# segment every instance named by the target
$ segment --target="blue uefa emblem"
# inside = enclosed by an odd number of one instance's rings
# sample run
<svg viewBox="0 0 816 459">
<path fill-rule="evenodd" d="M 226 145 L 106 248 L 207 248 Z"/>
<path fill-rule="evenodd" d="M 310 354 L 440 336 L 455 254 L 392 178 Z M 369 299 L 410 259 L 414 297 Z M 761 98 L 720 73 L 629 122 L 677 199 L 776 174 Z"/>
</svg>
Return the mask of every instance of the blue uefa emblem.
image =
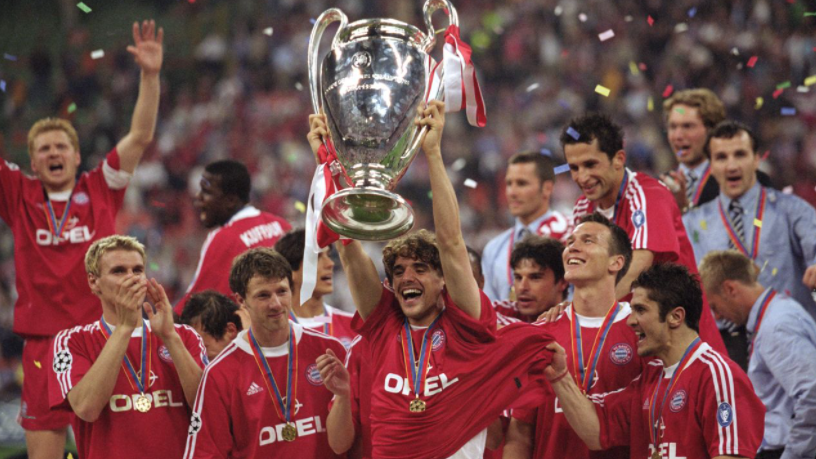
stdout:
<svg viewBox="0 0 816 459">
<path fill-rule="evenodd" d="M 727 402 L 723 402 L 719 404 L 717 411 L 717 420 L 720 426 L 724 428 L 730 426 L 733 421 L 733 410 L 731 405 Z"/>
</svg>

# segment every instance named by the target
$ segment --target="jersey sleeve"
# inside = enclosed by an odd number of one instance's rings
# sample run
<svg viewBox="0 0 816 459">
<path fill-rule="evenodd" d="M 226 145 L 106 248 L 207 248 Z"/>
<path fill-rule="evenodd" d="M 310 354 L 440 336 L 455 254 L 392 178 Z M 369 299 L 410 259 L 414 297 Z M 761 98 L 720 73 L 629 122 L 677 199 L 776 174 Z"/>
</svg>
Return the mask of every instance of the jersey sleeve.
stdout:
<svg viewBox="0 0 816 459">
<path fill-rule="evenodd" d="M 608 449 L 619 446 L 628 446 L 631 441 L 631 425 L 633 416 L 640 416 L 640 396 L 642 376 L 631 382 L 627 387 L 592 398 L 598 416 L 600 428 L 600 443 L 603 449 Z"/>
<path fill-rule="evenodd" d="M 60 332 L 54 339 L 51 364 L 52 370 L 50 374 L 48 388 L 49 405 L 53 408 L 57 409 L 72 410 L 68 400 L 68 395 L 72 388 L 82 379 L 92 366 L 93 360 L 86 350 L 83 341 L 81 327 L 76 327 L 72 329 Z"/>
<path fill-rule="evenodd" d="M 534 426 L 537 416 L 538 408 L 514 408 L 511 413 L 511 417 L 519 420 L 523 422 Z"/>
<path fill-rule="evenodd" d="M 697 396 L 701 400 L 696 405 L 697 414 L 710 457 L 729 455 L 733 456 L 754 457 L 761 444 L 764 430 L 764 419 L 765 407 L 759 399 L 745 373 L 732 362 L 715 353 L 707 353 L 702 359 L 708 366 L 708 371 L 704 372 Z"/>
<path fill-rule="evenodd" d="M 219 367 L 208 367 L 204 372 L 202 379 L 197 392 L 187 438 L 184 459 L 201 458 L 229 458 L 233 448 L 232 425 L 227 391 L 229 386 L 226 381 L 219 372 L 211 372 Z"/>
<path fill-rule="evenodd" d="M 679 214 L 676 204 L 668 189 L 663 190 L 656 188 L 664 186 L 658 183 L 647 189 L 639 187 L 632 191 L 633 196 L 630 198 L 632 226 L 633 230 L 631 238 L 633 250 L 649 250 L 655 254 L 655 258 L 664 261 L 676 261 L 679 257 L 680 248 L 675 227 L 675 211 Z"/>
<path fill-rule="evenodd" d="M 0 159 L 0 216 L 10 227 L 13 223 L 13 218 L 20 204 L 23 194 L 23 184 L 26 179 L 16 164 L 10 163 Z"/>
<path fill-rule="evenodd" d="M 187 325 L 182 325 L 176 324 L 175 326 L 178 333 L 179 333 L 186 348 L 193 358 L 198 366 L 202 368 L 206 367 L 209 362 L 206 351 L 206 348 L 201 337 L 192 328 Z"/>
<path fill-rule="evenodd" d="M 352 329 L 367 339 L 372 343 L 378 342 L 377 340 L 382 336 L 389 321 L 394 320 L 396 313 L 396 298 L 394 292 L 388 288 L 383 287 L 381 297 L 379 302 L 372 313 L 366 319 L 362 319 L 359 312 L 355 313 L 352 323 Z"/>
<path fill-rule="evenodd" d="M 481 302 L 480 306 L 481 314 L 478 320 L 472 318 L 458 307 L 453 301 L 445 289 L 443 293 L 446 305 L 446 309 L 444 314 L 449 316 L 457 325 L 456 330 L 458 331 L 460 339 L 465 342 L 477 343 L 490 342 L 495 339 L 497 316 L 490 300 L 484 292 L 480 291 L 480 298 Z"/>
<path fill-rule="evenodd" d="M 89 189 L 95 199 L 99 196 L 104 196 L 111 209 L 111 213 L 115 216 L 118 211 L 122 206 L 126 189 L 132 175 L 120 169 L 120 161 L 118 152 L 115 148 L 108 153 L 103 161 L 95 168 L 86 174 Z"/>
</svg>

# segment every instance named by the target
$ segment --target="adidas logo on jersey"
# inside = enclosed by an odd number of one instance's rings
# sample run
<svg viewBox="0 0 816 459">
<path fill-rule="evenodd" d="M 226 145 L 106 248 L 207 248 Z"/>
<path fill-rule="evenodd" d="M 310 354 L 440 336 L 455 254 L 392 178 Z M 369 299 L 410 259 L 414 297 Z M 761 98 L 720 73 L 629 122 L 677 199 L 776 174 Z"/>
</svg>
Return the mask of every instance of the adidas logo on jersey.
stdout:
<svg viewBox="0 0 816 459">
<path fill-rule="evenodd" d="M 263 389 L 258 385 L 254 382 L 253 381 L 246 393 L 249 396 L 253 395 L 257 393 L 262 392 Z"/>
</svg>

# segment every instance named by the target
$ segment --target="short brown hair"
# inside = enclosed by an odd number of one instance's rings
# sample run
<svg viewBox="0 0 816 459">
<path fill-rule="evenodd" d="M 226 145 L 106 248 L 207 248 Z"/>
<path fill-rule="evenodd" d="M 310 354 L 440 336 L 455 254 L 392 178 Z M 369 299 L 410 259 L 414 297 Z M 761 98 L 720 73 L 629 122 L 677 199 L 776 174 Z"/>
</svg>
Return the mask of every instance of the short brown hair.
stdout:
<svg viewBox="0 0 816 459">
<path fill-rule="evenodd" d="M 746 285 L 752 285 L 757 281 L 758 275 L 758 268 L 753 261 L 743 254 L 735 250 L 723 250 L 719 251 L 712 251 L 706 254 L 699 264 L 699 271 L 703 285 L 706 291 L 712 293 L 719 293 L 723 282 L 727 280 L 735 280 Z"/>
<path fill-rule="evenodd" d="M 280 279 L 287 278 L 291 290 L 293 285 L 292 270 L 288 261 L 279 253 L 271 248 L 263 247 L 258 247 L 246 251 L 234 259 L 232 265 L 229 278 L 229 285 L 231 290 L 242 298 L 246 297 L 247 288 L 249 283 L 253 277 L 258 276 L 267 279 Z"/>
<path fill-rule="evenodd" d="M 423 229 L 416 232 L 390 241 L 383 250 L 383 263 L 389 283 L 393 281 L 393 270 L 397 257 L 403 257 L 421 261 L 428 264 L 441 275 L 443 274 L 440 257 L 435 234 Z"/>
<path fill-rule="evenodd" d="M 541 183 L 548 181 L 554 181 L 555 176 L 554 173 L 555 163 L 551 157 L 536 151 L 526 151 L 517 153 L 510 158 L 507 165 L 534 163 L 533 164 L 535 165 L 536 175 Z"/>
<path fill-rule="evenodd" d="M 110 251 L 117 250 L 134 251 L 139 253 L 146 263 L 146 256 L 144 246 L 135 238 L 129 236 L 119 235 L 113 235 L 97 240 L 91 245 L 86 253 L 85 260 L 85 269 L 88 274 L 98 277 L 100 273 L 99 261 L 104 254 Z"/>
<path fill-rule="evenodd" d="M 725 119 L 726 113 L 723 103 L 714 92 L 705 88 L 698 88 L 679 91 L 663 102 L 664 121 L 667 122 L 670 114 L 674 106 L 679 104 L 689 106 L 697 109 L 705 127 L 709 130 Z"/>
<path fill-rule="evenodd" d="M 75 151 L 79 152 L 79 144 L 77 132 L 71 124 L 66 120 L 58 118 L 45 118 L 36 122 L 29 131 L 28 136 L 28 143 L 29 155 L 34 154 L 34 142 L 37 136 L 46 132 L 58 130 L 65 132 Z"/>
</svg>

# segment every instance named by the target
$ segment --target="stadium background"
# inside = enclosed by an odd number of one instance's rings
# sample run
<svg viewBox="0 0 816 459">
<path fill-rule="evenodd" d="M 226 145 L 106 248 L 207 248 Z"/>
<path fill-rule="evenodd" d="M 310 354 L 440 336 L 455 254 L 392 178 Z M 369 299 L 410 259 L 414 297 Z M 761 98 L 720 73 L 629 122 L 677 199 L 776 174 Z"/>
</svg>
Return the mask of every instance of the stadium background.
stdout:
<svg viewBox="0 0 816 459">
<path fill-rule="evenodd" d="M 253 204 L 301 226 L 314 162 L 305 138 L 311 106 L 306 68 L 307 45 L 313 19 L 328 7 L 339 7 L 353 20 L 371 17 L 395 18 L 421 27 L 421 1 L 351 0 L 162 0 L 86 1 L 92 12 L 85 13 L 74 0 L 2 0 L 0 30 L 0 157 L 28 170 L 27 131 L 36 119 L 55 115 L 70 119 L 79 132 L 84 171 L 96 165 L 127 131 L 137 92 L 138 70 L 124 49 L 131 41 L 131 22 L 153 17 L 166 30 L 160 113 L 156 137 L 132 180 L 118 223 L 119 232 L 136 236 L 148 246 L 149 274 L 167 286 L 171 298 L 180 299 L 193 274 L 206 233 L 191 208 L 203 164 L 228 156 L 245 162 L 253 175 Z M 471 44 L 487 108 L 488 126 L 482 130 L 468 126 L 462 113 L 448 115 L 443 151 L 460 200 L 463 227 L 468 244 L 478 249 L 512 221 L 504 204 L 503 177 L 507 157 L 521 150 L 539 150 L 563 162 L 557 135 L 570 118 L 589 110 L 604 110 L 625 127 L 629 167 L 657 174 L 673 168 L 676 163 L 666 141 L 661 104 L 670 91 L 694 87 L 710 87 L 724 100 L 729 116 L 747 123 L 760 134 L 763 166 L 778 187 L 816 202 L 816 5 L 801 0 L 665 1 L 655 0 L 584 1 L 572 0 L 454 0 L 464 39 Z M 22 433 L 15 420 L 19 406 L 19 356 L 22 342 L 11 333 L 14 292 L 13 240 L 7 226 L 0 222 L 0 458 L 22 445 Z M 421 153 L 396 190 L 413 203 L 419 227 L 432 227 L 426 168 Z M 568 214 L 579 191 L 564 173 L 557 180 L 553 205 Z M 352 309 L 349 298 L 337 293 L 330 304 Z M 603 42 L 597 35 L 612 29 L 614 37 Z M 608 97 L 595 92 L 597 84 L 610 89 Z M 476 188 L 463 186 L 466 178 L 476 182 Z M 380 246 L 369 244 L 370 252 L 376 256 Z M 436 28 L 444 25 L 440 14 L 436 14 Z M 344 283 L 338 269 L 336 286 Z M 103 49 L 102 59 L 90 54 Z"/>
</svg>

